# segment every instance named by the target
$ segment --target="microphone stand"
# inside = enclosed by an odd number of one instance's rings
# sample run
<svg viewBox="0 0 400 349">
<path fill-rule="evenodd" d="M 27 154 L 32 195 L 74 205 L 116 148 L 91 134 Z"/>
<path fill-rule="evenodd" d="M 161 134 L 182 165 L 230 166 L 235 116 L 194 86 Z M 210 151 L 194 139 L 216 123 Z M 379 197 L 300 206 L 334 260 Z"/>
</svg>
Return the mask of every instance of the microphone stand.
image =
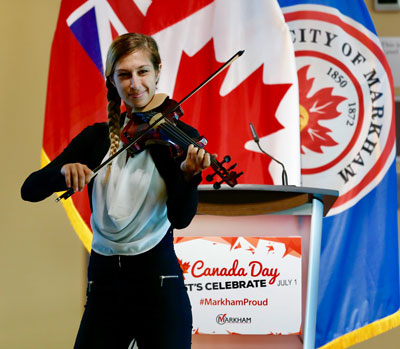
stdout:
<svg viewBox="0 0 400 349">
<path fill-rule="evenodd" d="M 252 123 L 251 122 L 249 123 L 253 139 L 262 153 L 263 153 L 280 165 L 282 166 L 282 185 L 288 185 L 288 182 L 287 173 L 285 169 L 284 164 L 266 152 L 262 149 L 259 143 L 259 139 L 254 127 Z"/>
</svg>

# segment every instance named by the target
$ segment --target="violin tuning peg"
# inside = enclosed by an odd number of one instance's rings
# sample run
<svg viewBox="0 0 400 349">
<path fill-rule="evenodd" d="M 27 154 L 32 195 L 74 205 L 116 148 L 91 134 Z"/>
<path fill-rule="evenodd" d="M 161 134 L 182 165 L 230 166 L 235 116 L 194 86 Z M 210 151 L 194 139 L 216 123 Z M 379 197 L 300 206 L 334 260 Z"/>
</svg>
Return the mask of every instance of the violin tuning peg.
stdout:
<svg viewBox="0 0 400 349">
<path fill-rule="evenodd" d="M 225 163 L 228 163 L 231 159 L 232 158 L 228 155 L 226 155 L 226 157 L 225 155 L 223 159 L 220 163 L 221 165 Z"/>
<path fill-rule="evenodd" d="M 212 181 L 215 174 L 212 175 L 210 174 L 206 176 L 206 180 L 209 182 Z"/>
<path fill-rule="evenodd" d="M 224 158 L 223 162 L 227 163 L 231 161 L 231 157 L 228 155 L 227 154 Z"/>
<path fill-rule="evenodd" d="M 217 190 L 220 189 L 221 185 L 221 184 L 223 181 L 219 182 L 215 182 L 213 185 L 213 188 Z"/>
</svg>

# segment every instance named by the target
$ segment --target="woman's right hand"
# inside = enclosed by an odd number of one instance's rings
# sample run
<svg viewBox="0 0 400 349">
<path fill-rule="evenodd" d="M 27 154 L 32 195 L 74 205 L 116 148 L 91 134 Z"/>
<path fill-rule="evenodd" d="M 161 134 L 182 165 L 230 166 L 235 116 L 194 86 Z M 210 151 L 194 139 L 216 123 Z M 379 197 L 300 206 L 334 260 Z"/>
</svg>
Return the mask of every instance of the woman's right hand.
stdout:
<svg viewBox="0 0 400 349">
<path fill-rule="evenodd" d="M 89 169 L 86 165 L 78 163 L 72 163 L 66 164 L 61 168 L 61 173 L 65 178 L 65 183 L 68 188 L 73 188 L 75 192 L 78 191 L 82 191 L 86 184 L 88 184 L 92 177 L 93 171 Z"/>
</svg>

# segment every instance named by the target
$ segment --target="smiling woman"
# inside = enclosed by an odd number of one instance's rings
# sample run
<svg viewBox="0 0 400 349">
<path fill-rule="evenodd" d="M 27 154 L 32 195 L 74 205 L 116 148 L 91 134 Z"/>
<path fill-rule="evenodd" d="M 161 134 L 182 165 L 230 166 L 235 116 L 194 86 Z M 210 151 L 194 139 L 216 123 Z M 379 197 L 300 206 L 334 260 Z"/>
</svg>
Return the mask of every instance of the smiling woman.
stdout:
<svg viewBox="0 0 400 349">
<path fill-rule="evenodd" d="M 72 187 L 76 192 L 88 184 L 92 212 L 91 223 L 93 234 L 92 250 L 88 270 L 87 302 L 74 348 L 127 348 L 135 337 L 140 348 L 191 348 L 192 318 L 190 303 L 184 284 L 182 272 L 173 248 L 173 230 L 187 227 L 196 213 L 198 200 L 197 187 L 201 180 L 201 171 L 210 166 L 210 155 L 190 144 L 185 158 L 174 158 L 168 144 L 152 144 L 136 153 L 117 157 L 94 176 L 92 172 L 102 161 L 111 157 L 121 146 L 121 128 L 128 123 L 141 123 L 135 114 L 151 104 L 154 98 L 161 65 L 156 42 L 149 36 L 133 33 L 118 36 L 112 43 L 107 56 L 106 67 L 106 81 L 108 105 L 108 123 L 97 123 L 84 129 L 79 135 L 75 137 L 63 152 L 44 168 L 31 174 L 25 181 L 21 190 L 22 199 L 30 201 L 40 201 L 57 191 Z M 198 136 L 198 131 L 178 120 L 176 126 L 193 138 Z M 126 112 L 121 113 L 121 101 L 125 105 Z M 88 149 L 87 144 L 97 144 Z"/>
</svg>

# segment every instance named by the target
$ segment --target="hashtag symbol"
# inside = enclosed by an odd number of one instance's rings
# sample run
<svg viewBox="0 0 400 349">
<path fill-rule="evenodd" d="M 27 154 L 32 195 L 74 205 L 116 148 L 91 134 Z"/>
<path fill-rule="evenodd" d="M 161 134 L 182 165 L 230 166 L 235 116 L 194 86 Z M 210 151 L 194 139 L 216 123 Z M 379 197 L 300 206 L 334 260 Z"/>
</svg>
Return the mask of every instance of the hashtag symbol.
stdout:
<svg viewBox="0 0 400 349">
<path fill-rule="evenodd" d="M 204 303 L 204 299 L 201 299 L 200 301 L 200 305 L 203 305 Z"/>
</svg>

